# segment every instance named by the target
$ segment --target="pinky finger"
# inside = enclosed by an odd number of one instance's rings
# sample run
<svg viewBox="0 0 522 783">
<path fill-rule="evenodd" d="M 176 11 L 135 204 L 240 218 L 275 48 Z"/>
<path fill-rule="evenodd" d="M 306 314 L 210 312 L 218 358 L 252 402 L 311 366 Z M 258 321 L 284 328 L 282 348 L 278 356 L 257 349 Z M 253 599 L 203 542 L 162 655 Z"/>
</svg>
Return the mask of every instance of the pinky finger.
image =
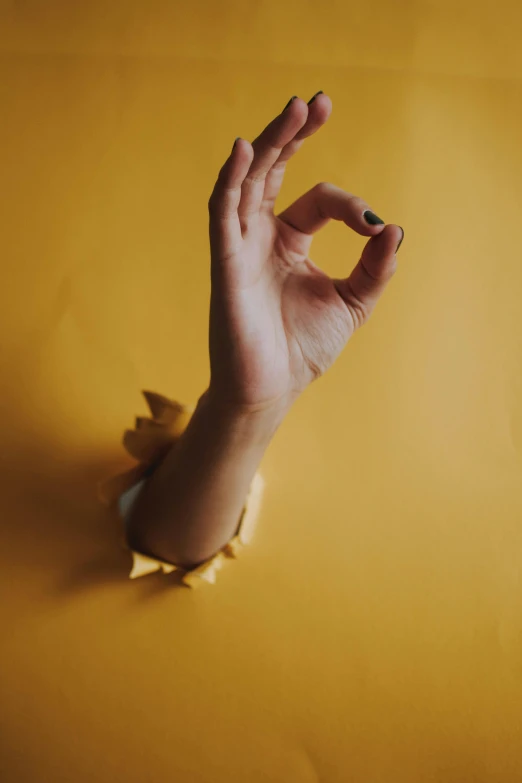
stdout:
<svg viewBox="0 0 522 783">
<path fill-rule="evenodd" d="M 335 281 L 337 291 L 350 311 L 355 327 L 359 327 L 368 319 L 376 304 L 393 275 L 397 267 L 396 253 L 404 235 L 403 229 L 394 225 L 388 225 L 381 233 L 370 238 L 365 247 L 360 260 L 347 279 Z"/>
<path fill-rule="evenodd" d="M 253 157 L 253 149 L 250 143 L 244 139 L 238 138 L 234 143 L 231 153 L 221 170 L 209 200 L 210 237 L 212 256 L 213 261 L 222 261 L 233 255 L 238 251 L 242 238 L 242 234 L 240 222 L 238 215 L 238 208 L 241 196 L 241 186 L 249 170 Z"/>
</svg>

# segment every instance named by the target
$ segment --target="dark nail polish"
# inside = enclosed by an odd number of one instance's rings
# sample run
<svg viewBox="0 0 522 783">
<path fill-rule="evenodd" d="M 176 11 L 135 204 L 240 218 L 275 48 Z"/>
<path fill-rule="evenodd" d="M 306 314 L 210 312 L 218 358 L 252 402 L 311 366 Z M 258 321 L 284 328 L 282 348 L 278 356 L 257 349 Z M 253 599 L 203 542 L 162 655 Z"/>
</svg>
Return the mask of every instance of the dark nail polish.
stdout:
<svg viewBox="0 0 522 783">
<path fill-rule="evenodd" d="M 291 98 L 285 106 L 283 110 L 284 111 L 286 110 L 297 97 L 298 96 L 292 96 Z"/>
<path fill-rule="evenodd" d="M 242 137 L 236 137 L 236 138 L 233 145 L 233 149 L 234 149 L 237 143 L 241 138 Z"/>
<path fill-rule="evenodd" d="M 397 245 L 395 253 L 397 253 L 403 241 L 404 237 L 404 230 L 400 225 L 399 228 L 401 228 L 402 234 L 402 236 L 400 240 Z"/>
<path fill-rule="evenodd" d="M 323 91 L 321 90 L 314 95 L 312 97 L 308 102 L 308 105 L 310 105 L 314 102 L 318 95 L 324 94 L 323 93 Z"/>
<path fill-rule="evenodd" d="M 366 222 L 370 225 L 380 225 L 385 224 L 383 220 L 370 210 L 364 210 L 363 216 Z"/>
</svg>

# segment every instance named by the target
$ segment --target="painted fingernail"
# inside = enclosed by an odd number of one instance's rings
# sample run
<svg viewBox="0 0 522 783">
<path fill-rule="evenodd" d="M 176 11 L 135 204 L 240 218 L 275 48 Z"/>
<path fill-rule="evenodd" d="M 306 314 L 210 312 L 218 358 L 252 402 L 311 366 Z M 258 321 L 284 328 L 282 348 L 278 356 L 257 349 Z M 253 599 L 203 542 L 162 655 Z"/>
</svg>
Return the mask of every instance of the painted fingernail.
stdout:
<svg viewBox="0 0 522 783">
<path fill-rule="evenodd" d="M 404 229 L 400 226 L 398 227 L 402 230 L 402 235 L 400 240 L 397 245 L 395 253 L 397 253 L 403 241 L 404 237 Z"/>
<path fill-rule="evenodd" d="M 291 98 L 285 106 L 283 110 L 284 112 L 298 96 L 295 96 L 295 95 L 291 97 Z"/>
<path fill-rule="evenodd" d="M 385 224 L 383 220 L 370 210 L 366 210 L 363 212 L 363 216 L 366 222 L 370 225 L 380 225 Z"/>
<path fill-rule="evenodd" d="M 311 105 L 319 95 L 323 94 L 323 91 L 321 90 L 312 96 L 312 98 L 308 101 L 308 105 Z"/>
<path fill-rule="evenodd" d="M 236 147 L 237 143 L 241 138 L 242 137 L 236 137 L 235 141 L 234 142 L 232 150 L 233 149 Z"/>
</svg>

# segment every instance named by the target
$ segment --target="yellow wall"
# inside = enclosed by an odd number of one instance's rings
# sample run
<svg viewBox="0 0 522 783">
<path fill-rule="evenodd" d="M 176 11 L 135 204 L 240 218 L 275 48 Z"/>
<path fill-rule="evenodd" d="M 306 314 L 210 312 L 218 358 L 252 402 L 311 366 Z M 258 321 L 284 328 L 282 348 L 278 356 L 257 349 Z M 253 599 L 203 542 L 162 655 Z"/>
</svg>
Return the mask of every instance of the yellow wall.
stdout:
<svg viewBox="0 0 522 783">
<path fill-rule="evenodd" d="M 522 778 L 522 341 L 520 219 L 522 188 L 522 7 L 517 0 L 492 3 L 449 0 L 152 2 L 1 1 L 0 129 L 2 473 L 0 479 L 2 522 L 1 764 L 5 783 L 136 783 L 185 780 L 191 783 L 515 783 Z M 323 178 L 363 195 L 382 216 L 406 227 L 399 274 L 370 325 L 354 339 L 336 366 L 301 399 L 277 436 L 264 464 L 267 495 L 255 545 L 220 575 L 218 585 L 193 592 L 172 587 L 167 577 L 127 582 L 129 558 L 119 545 L 119 524 L 97 505 L 93 485 L 121 456 L 120 433 L 144 407 L 138 391 L 147 386 L 192 403 L 207 383 L 206 326 L 208 300 L 207 199 L 217 170 L 237 135 L 251 138 L 295 92 L 306 99 L 320 88 L 335 101 L 332 120 L 291 165 L 281 204 Z M 313 258 L 335 276 L 347 271 L 362 241 L 334 225 L 317 239 Z"/>
</svg>

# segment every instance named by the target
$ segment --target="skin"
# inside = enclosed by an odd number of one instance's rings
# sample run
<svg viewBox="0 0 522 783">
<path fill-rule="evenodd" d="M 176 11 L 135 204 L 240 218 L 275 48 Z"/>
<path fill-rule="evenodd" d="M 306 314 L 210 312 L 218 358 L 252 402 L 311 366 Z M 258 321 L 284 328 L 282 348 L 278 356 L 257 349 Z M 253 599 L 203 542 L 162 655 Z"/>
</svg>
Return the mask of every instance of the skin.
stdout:
<svg viewBox="0 0 522 783">
<path fill-rule="evenodd" d="M 209 558 L 225 545 L 235 533 L 248 489 L 268 444 L 296 398 L 334 362 L 355 330 L 366 322 L 396 269 L 396 249 L 404 234 L 399 225 L 369 225 L 363 214 L 370 208 L 365 201 L 330 184 L 319 183 L 276 217 L 274 208 L 288 161 L 306 140 L 327 122 L 332 106 L 329 96 L 320 93 L 309 104 L 296 97 L 251 143 L 239 138 L 220 172 L 209 202 L 211 262 L 210 353 L 211 379 L 184 434 L 146 484 L 128 521 L 128 540 L 133 549 L 188 568 Z M 314 234 L 334 218 L 368 239 L 360 259 L 347 278 L 334 280 L 315 266 L 308 256 Z"/>
</svg>

